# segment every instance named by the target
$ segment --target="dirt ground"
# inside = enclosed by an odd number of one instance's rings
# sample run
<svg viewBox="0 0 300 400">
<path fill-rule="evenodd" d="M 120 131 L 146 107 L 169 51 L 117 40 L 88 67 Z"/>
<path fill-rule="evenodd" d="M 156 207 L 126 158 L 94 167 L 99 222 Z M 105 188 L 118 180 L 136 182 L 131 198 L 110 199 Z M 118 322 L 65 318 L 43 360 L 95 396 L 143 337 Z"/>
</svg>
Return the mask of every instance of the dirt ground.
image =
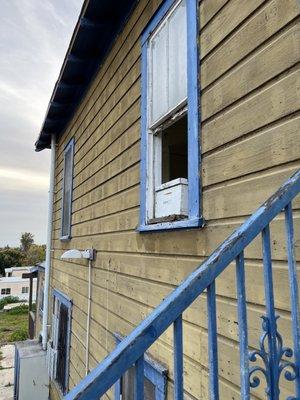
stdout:
<svg viewBox="0 0 300 400">
<path fill-rule="evenodd" d="M 6 345 L 1 347 L 0 354 L 0 400 L 13 400 L 14 396 L 13 397 L 14 381 L 14 368 L 15 346 L 13 345 Z"/>
</svg>

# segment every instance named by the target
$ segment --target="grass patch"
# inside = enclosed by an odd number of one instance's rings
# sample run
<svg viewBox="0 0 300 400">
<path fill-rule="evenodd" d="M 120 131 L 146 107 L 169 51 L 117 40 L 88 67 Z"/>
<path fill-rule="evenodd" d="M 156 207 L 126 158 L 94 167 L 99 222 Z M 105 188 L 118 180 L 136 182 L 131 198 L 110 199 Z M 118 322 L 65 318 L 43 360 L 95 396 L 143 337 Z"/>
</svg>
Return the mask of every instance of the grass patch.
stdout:
<svg viewBox="0 0 300 400">
<path fill-rule="evenodd" d="M 0 313 L 0 346 L 7 343 L 27 339 L 28 335 L 28 306 L 23 305 L 9 311 Z"/>
</svg>

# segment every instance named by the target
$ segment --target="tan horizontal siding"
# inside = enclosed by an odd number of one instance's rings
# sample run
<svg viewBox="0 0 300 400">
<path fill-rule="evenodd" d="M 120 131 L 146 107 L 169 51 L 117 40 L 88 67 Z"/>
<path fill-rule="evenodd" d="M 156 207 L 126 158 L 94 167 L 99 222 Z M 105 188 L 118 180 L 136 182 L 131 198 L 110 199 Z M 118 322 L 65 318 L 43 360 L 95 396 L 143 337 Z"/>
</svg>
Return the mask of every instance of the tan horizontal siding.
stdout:
<svg viewBox="0 0 300 400">
<path fill-rule="evenodd" d="M 60 261 L 61 253 L 70 248 L 95 248 L 98 254 L 92 270 L 92 308 L 89 357 L 90 368 L 96 366 L 115 346 L 114 332 L 126 335 L 143 319 L 238 226 L 300 166 L 299 111 L 299 9 L 296 0 L 213 0 L 202 0 L 200 4 L 201 88 L 202 203 L 206 226 L 201 229 L 142 234 L 136 231 L 139 222 L 140 142 L 140 34 L 162 0 L 141 0 L 138 4 L 116 41 L 59 143 L 56 164 L 56 189 L 54 211 L 52 285 L 69 295 L 73 301 L 70 376 L 70 388 L 75 385 L 85 376 L 85 363 L 88 267 L 84 262 Z M 240 399 L 235 265 L 230 265 L 217 280 L 217 310 L 221 399 Z M 205 293 L 184 314 L 184 367 L 185 399 L 208 399 L 207 312 Z M 276 308 L 280 318 L 278 326 L 286 345 L 291 345 L 290 323 L 290 307 L 284 225 L 284 218 L 281 214 L 271 225 Z M 257 238 L 245 251 L 249 340 L 251 348 L 257 348 L 261 331 L 261 318 L 265 305 L 261 251 L 261 239 Z M 72 241 L 60 242 L 61 206 L 64 147 L 71 137 L 75 137 L 74 186 L 72 210 Z M 168 400 L 173 396 L 173 347 L 172 330 L 168 329 L 149 351 L 153 357 L 168 367 Z M 296 257 L 300 262 L 300 195 L 293 202 L 295 221 Z M 281 391 L 282 400 L 292 394 L 291 384 L 284 381 Z M 263 385 L 252 392 L 252 399 L 265 399 L 264 389 Z M 113 399 L 113 392 L 109 391 L 104 399 Z"/>
<path fill-rule="evenodd" d="M 255 10 L 248 20 L 243 23 L 232 35 L 222 42 L 219 45 L 201 64 L 201 86 L 204 88 L 220 77 L 252 52 L 267 45 L 268 42 L 273 40 L 275 34 L 288 24 L 291 21 L 299 15 L 299 7 L 296 1 L 292 0 L 273 0 L 264 3 L 263 6 Z M 204 4 L 214 4 L 215 2 L 204 1 Z"/>
</svg>

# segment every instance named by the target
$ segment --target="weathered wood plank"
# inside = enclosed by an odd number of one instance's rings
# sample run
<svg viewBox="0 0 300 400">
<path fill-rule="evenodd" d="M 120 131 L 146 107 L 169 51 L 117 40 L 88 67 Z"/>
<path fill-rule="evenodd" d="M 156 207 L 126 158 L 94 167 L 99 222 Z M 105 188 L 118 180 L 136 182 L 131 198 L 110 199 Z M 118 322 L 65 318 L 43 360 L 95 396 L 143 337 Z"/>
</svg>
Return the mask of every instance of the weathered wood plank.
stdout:
<svg viewBox="0 0 300 400">
<path fill-rule="evenodd" d="M 227 36 L 241 23 L 258 7 L 263 4 L 264 0 L 253 0 L 250 2 L 247 0 L 232 0 L 225 5 L 221 11 L 201 33 L 200 38 L 201 54 L 203 58 Z M 239 10 L 239 12 L 235 11 Z"/>
<path fill-rule="evenodd" d="M 260 46 L 286 25 L 292 20 L 299 15 L 299 7 L 295 0 L 287 0 L 283 2 L 280 0 L 274 0 L 266 3 L 264 7 L 259 9 L 249 20 L 245 21 L 235 33 L 227 39 L 206 58 L 201 64 L 201 85 L 203 89 L 210 84 L 235 65 L 256 48 Z M 215 1 L 209 3 L 214 4 Z"/>
<path fill-rule="evenodd" d="M 300 77 L 300 73 L 299 69 L 295 69 L 285 76 L 284 76 L 263 90 L 248 97 L 219 115 L 202 126 L 202 148 L 204 153 L 255 130 L 267 125 L 285 116 L 297 111 L 300 106 L 300 97 L 298 92 Z"/>
<path fill-rule="evenodd" d="M 260 171 L 256 173 L 215 186 L 204 188 L 203 195 L 203 213 L 206 219 L 208 220 L 250 215 L 254 210 L 275 192 L 278 187 L 295 172 L 300 168 L 300 162 L 296 161 L 283 167 L 281 166 L 272 170 Z M 297 196 L 293 204 L 294 208 L 300 209 L 300 196 Z"/>
<path fill-rule="evenodd" d="M 299 132 L 300 130 L 300 116 L 290 119 L 261 132 L 220 150 L 203 158 L 203 185 L 206 186 L 238 177 L 279 165 L 293 161 L 299 160 L 300 150 Z"/>
<path fill-rule="evenodd" d="M 229 0 L 216 0 L 212 1 L 208 0 L 203 0 L 200 5 L 199 14 L 200 12 L 200 28 L 202 29 L 205 25 L 209 23 L 209 22 L 217 13 L 228 1 Z"/>
<path fill-rule="evenodd" d="M 161 283 L 176 286 L 194 270 L 204 259 L 198 259 L 179 257 L 174 260 L 172 256 L 162 256 L 158 257 L 153 255 L 140 255 L 121 253 L 103 253 L 97 259 L 94 266 L 93 277 L 93 281 L 96 285 L 100 281 L 106 277 L 104 271 L 108 271 L 107 274 L 113 274 L 120 275 L 120 280 L 123 275 L 137 279 L 141 279 L 143 282 L 148 281 Z M 246 282 L 247 288 L 247 296 L 248 302 L 261 306 L 265 305 L 262 266 L 262 261 L 258 260 L 245 260 L 247 278 Z M 274 262 L 274 281 L 278 282 L 275 289 L 276 294 L 275 299 L 276 308 L 290 312 L 290 302 L 288 286 L 288 275 L 287 264 L 282 262 Z M 222 279 L 218 279 L 216 289 L 218 295 L 230 299 L 236 299 L 235 271 L 233 263 L 223 275 Z M 59 259 L 55 259 L 54 262 L 55 268 L 60 272 L 74 276 L 86 282 L 87 277 L 86 266 L 75 263 L 62 263 Z M 100 269 L 103 278 L 97 279 L 98 269 Z M 59 257 L 60 252 L 57 252 L 57 257 Z"/>
<path fill-rule="evenodd" d="M 152 233 L 149 235 L 142 235 L 136 232 L 129 232 L 100 235 L 72 239 L 71 243 L 54 240 L 53 244 L 55 249 L 81 248 L 90 248 L 92 245 L 97 251 L 114 252 L 128 252 L 165 254 L 195 256 L 209 256 L 245 219 L 235 220 L 221 222 L 217 222 L 207 223 L 206 229 Z M 282 228 L 283 224 L 282 215 L 272 223 L 272 231 L 274 238 L 272 245 L 273 255 L 273 260 L 286 260 L 285 235 Z M 259 258 L 261 253 L 261 243 L 256 238 L 246 250 L 245 255 L 246 258 Z M 300 223 L 300 216 L 295 212 L 296 253 L 299 260 L 300 254 L 300 230 L 297 228 Z"/>
<path fill-rule="evenodd" d="M 225 108 L 257 88 L 261 85 L 298 63 L 300 59 L 300 50 L 299 46 L 300 36 L 300 28 L 298 22 L 283 32 L 267 45 L 257 51 L 231 71 L 202 95 L 202 115 L 203 121 Z"/>
</svg>

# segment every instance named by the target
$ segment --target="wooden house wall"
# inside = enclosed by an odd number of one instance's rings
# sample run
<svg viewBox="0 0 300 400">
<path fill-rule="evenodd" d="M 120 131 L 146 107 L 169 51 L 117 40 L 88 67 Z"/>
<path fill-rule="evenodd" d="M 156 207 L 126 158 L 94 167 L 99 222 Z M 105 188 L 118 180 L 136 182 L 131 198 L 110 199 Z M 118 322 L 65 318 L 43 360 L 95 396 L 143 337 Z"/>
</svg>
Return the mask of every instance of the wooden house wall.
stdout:
<svg viewBox="0 0 300 400">
<path fill-rule="evenodd" d="M 207 224 L 201 229 L 144 234 L 136 232 L 139 216 L 140 106 L 140 34 L 159 5 L 159 0 L 141 0 L 115 43 L 58 145 L 53 239 L 52 286 L 61 290 L 74 300 L 73 312 L 70 367 L 70 387 L 76 385 L 84 376 L 85 345 L 87 302 L 87 265 L 83 262 L 60 261 L 62 252 L 70 248 L 96 248 L 97 255 L 92 274 L 92 309 L 89 365 L 93 368 L 115 345 L 113 333 L 127 334 L 186 276 L 207 256 L 300 166 L 299 88 L 299 3 L 295 0 L 202 0 L 200 6 L 202 154 L 203 214 Z M 230 266 L 217 281 L 217 310 L 219 341 L 219 364 L 221 399 L 239 399 L 239 377 L 238 334 L 234 266 Z M 184 314 L 184 378 L 186 399 L 207 399 L 208 382 L 207 329 L 206 301 L 203 294 Z M 280 319 L 278 324 L 286 344 L 291 344 L 288 284 L 283 220 L 280 216 L 272 225 L 272 245 L 276 302 Z M 249 342 L 252 347 L 258 347 L 264 301 L 260 239 L 256 240 L 246 251 Z M 75 141 L 73 209 L 72 216 L 72 241 L 60 242 L 63 148 L 73 136 Z M 172 331 L 168 330 L 151 349 L 151 355 L 169 367 L 168 399 L 172 394 Z M 295 214 L 297 255 L 299 260 L 300 202 L 299 198 L 294 202 Z M 263 387 L 253 391 L 254 398 L 264 399 Z M 282 398 L 286 398 L 290 386 L 283 381 Z M 110 391 L 105 398 L 114 398 Z"/>
<path fill-rule="evenodd" d="M 43 290 L 40 288 L 45 286 L 44 285 L 45 274 L 44 270 L 39 270 L 38 272 L 37 285 L 36 305 L 35 320 L 35 337 L 38 338 L 42 330 L 42 315 L 40 312 L 41 304 L 42 300 Z"/>
</svg>

